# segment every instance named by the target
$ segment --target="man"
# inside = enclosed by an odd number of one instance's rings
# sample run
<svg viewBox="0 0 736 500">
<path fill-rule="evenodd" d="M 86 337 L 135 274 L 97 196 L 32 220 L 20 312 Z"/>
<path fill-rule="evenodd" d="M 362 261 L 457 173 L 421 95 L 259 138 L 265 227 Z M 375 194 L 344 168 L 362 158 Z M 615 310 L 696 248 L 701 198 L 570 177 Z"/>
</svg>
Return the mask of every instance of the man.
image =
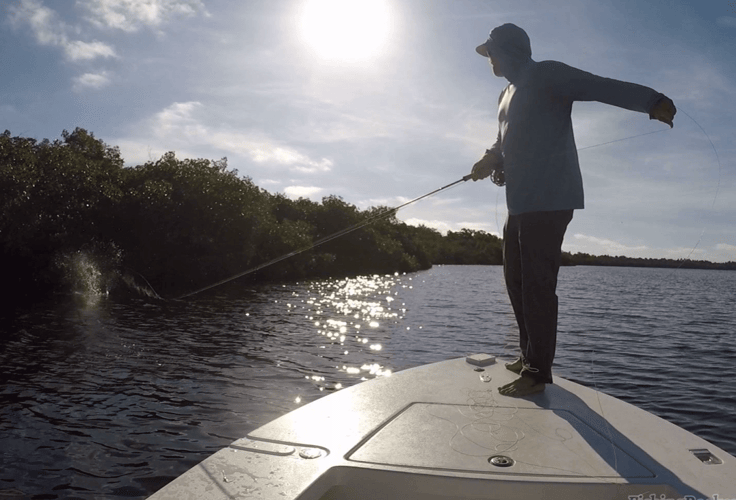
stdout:
<svg viewBox="0 0 736 500">
<path fill-rule="evenodd" d="M 506 78 L 509 82 L 499 98 L 499 129 L 496 144 L 472 167 L 473 181 L 489 177 L 500 186 L 505 184 L 508 212 L 503 238 L 504 273 L 507 289 L 520 332 L 521 357 L 506 368 L 520 374 L 520 378 L 500 388 L 500 394 L 519 397 L 543 391 L 546 384 L 553 382 L 551 370 L 556 345 L 557 315 L 556 286 L 564 234 L 575 209 L 583 209 L 583 189 L 571 119 L 573 101 L 597 101 L 644 113 L 671 126 L 677 108 L 669 98 L 647 87 L 597 76 L 555 61 L 533 62 L 529 38 L 524 30 L 512 24 L 505 24 L 492 30 L 488 40 L 476 48 L 477 52 L 488 59 L 496 76 Z"/>
</svg>

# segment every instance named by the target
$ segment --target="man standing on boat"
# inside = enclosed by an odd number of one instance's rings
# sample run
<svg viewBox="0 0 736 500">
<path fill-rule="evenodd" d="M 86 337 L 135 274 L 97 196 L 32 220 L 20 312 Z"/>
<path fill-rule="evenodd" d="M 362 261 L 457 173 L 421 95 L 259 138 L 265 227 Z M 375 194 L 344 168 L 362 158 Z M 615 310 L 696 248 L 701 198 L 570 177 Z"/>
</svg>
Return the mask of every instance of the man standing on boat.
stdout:
<svg viewBox="0 0 736 500">
<path fill-rule="evenodd" d="M 677 108 L 670 99 L 648 87 L 597 76 L 555 61 L 533 62 L 529 37 L 524 30 L 512 24 L 505 24 L 492 30 L 487 41 L 475 49 L 479 54 L 489 59 L 494 75 L 509 80 L 498 101 L 499 132 L 496 142 L 473 167 L 471 173 L 474 181 L 489 177 L 499 186 L 505 185 L 508 211 L 503 237 L 504 274 L 508 292 L 519 328 L 521 355 L 518 360 L 507 365 L 508 369 L 521 375 L 518 380 L 499 388 L 501 394 L 518 397 L 540 392 L 553 381 L 551 369 L 556 345 L 558 303 L 556 289 L 563 237 L 575 209 L 583 209 L 583 185 L 572 128 L 571 112 L 573 101 L 596 101 L 644 113 L 671 126 Z"/>
</svg>

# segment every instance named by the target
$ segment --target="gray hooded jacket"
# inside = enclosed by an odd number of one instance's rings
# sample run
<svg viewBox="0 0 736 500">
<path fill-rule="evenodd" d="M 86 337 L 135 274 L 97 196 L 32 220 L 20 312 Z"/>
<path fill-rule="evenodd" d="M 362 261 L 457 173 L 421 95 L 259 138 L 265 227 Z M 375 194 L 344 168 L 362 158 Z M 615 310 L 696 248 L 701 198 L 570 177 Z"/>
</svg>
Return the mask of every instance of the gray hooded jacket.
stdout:
<svg viewBox="0 0 736 500">
<path fill-rule="evenodd" d="M 513 25 L 505 25 L 495 29 L 486 45 L 488 50 L 504 69 L 504 74 L 511 82 L 501 93 L 498 103 L 499 132 L 492 151 L 502 155 L 505 175 L 507 204 L 510 216 L 535 211 L 579 209 L 584 207 L 583 185 L 573 132 L 571 114 L 573 101 L 596 101 L 648 114 L 663 95 L 645 86 L 597 76 L 556 61 L 535 62 L 531 58 L 531 47 L 525 31 Z"/>
</svg>

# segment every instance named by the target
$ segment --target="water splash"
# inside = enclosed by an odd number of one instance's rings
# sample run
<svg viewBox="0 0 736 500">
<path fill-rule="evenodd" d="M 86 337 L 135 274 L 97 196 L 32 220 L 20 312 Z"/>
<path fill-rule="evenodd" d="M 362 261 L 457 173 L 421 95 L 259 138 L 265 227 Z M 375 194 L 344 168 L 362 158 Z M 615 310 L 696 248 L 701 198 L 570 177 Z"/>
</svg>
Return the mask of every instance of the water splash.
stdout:
<svg viewBox="0 0 736 500">
<path fill-rule="evenodd" d="M 66 292 L 71 294 L 83 301 L 85 307 L 95 306 L 102 299 L 108 297 L 112 290 L 122 282 L 119 270 L 122 259 L 122 252 L 116 245 L 97 242 L 93 242 L 78 249 L 59 253 L 54 259 L 54 263 L 60 275 L 61 281 Z"/>
<path fill-rule="evenodd" d="M 93 256 L 86 251 L 80 250 L 75 252 L 63 254 L 56 258 L 56 265 L 63 271 L 63 276 L 72 293 L 93 297 L 107 296 L 109 293 L 109 280 L 103 274 L 101 267 Z"/>
</svg>

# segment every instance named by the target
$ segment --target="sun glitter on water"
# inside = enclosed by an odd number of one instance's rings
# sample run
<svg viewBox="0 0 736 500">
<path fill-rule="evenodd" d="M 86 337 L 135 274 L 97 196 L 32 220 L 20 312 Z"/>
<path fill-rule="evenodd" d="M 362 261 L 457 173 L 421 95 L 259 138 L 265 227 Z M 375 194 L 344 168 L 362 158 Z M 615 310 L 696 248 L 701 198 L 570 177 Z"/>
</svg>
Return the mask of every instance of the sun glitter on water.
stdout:
<svg viewBox="0 0 736 500">
<path fill-rule="evenodd" d="M 311 282 L 309 295 L 306 300 L 302 300 L 305 318 L 324 342 L 319 348 L 325 350 L 325 357 L 343 362 L 334 366 L 338 378 L 337 373 L 348 375 L 347 380 L 352 380 L 391 376 L 392 370 L 375 361 L 385 358 L 381 355 L 384 349 L 383 343 L 376 341 L 375 335 L 385 336 L 385 332 L 379 328 L 380 322 L 390 324 L 399 321 L 402 316 L 390 306 L 395 299 L 390 295 L 397 282 L 397 277 L 388 275 L 382 276 L 374 275 L 334 280 Z M 343 384 L 325 380 L 325 376 L 317 374 L 305 377 L 314 382 L 320 391 L 327 390 L 339 390 Z"/>
</svg>

